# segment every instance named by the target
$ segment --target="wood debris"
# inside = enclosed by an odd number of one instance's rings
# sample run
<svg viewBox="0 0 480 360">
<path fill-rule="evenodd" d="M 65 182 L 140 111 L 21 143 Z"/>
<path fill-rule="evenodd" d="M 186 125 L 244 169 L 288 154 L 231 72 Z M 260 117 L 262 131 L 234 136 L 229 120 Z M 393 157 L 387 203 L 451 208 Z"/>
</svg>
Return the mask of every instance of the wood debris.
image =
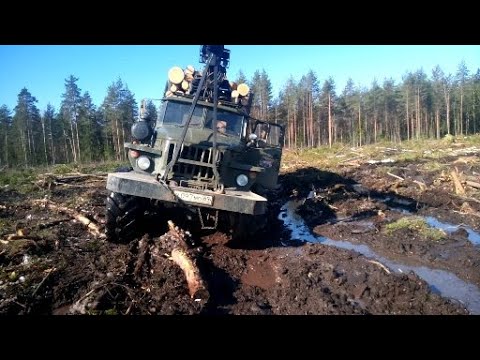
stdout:
<svg viewBox="0 0 480 360">
<path fill-rule="evenodd" d="M 85 225 L 90 233 L 95 236 L 100 238 L 104 238 L 105 234 L 101 232 L 100 228 L 95 221 L 90 219 L 76 211 L 67 207 L 58 205 L 51 201 L 47 199 L 42 199 L 40 200 L 34 200 L 33 203 L 34 205 L 38 205 L 57 212 L 69 215 L 70 216 Z"/>
<path fill-rule="evenodd" d="M 451 172 L 451 176 L 454 183 L 455 189 L 455 193 L 458 195 L 465 195 L 465 190 L 460 181 L 458 175 L 456 171 L 452 170 Z"/>
</svg>

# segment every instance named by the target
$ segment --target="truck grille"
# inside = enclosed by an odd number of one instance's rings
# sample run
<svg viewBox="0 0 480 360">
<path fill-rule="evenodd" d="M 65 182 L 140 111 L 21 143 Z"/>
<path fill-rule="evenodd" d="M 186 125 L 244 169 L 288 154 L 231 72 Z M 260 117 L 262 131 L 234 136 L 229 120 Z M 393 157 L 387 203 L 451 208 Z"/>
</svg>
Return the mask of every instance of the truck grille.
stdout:
<svg viewBox="0 0 480 360">
<path fill-rule="evenodd" d="M 180 180 L 192 180 L 200 182 L 211 182 L 214 180 L 213 163 L 213 152 L 212 148 L 197 146 L 189 146 L 184 144 L 181 148 L 179 157 L 177 163 L 173 166 L 172 173 L 172 178 Z M 167 163 L 169 163 L 172 159 L 176 144 L 169 144 Z M 217 158 L 221 160 L 223 158 L 223 154 L 219 151 L 217 151 Z"/>
</svg>

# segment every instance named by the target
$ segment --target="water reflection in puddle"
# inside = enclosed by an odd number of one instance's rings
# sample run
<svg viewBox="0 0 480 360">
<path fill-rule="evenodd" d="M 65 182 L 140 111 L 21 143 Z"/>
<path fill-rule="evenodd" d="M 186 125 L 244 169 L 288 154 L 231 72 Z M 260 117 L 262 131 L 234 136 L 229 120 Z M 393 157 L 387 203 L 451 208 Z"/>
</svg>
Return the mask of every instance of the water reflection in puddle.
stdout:
<svg viewBox="0 0 480 360">
<path fill-rule="evenodd" d="M 476 232 L 471 228 L 463 224 L 459 225 L 455 225 L 447 223 L 442 222 L 435 218 L 430 216 L 420 216 L 416 214 L 415 215 L 425 220 L 429 226 L 440 229 L 444 231 L 448 234 L 450 234 L 461 229 L 465 230 L 468 234 L 468 240 L 475 245 L 480 245 L 480 233 Z M 393 199 L 390 197 L 377 197 L 376 200 L 384 203 L 392 201 L 396 204 L 406 206 L 408 202 L 406 202 L 402 199 Z M 390 207 L 390 209 L 408 215 L 412 215 L 412 212 L 404 208 L 394 207 Z M 412 202 L 409 203 L 412 204 Z"/>
<path fill-rule="evenodd" d="M 433 217 L 424 217 L 427 224 L 433 227 L 440 229 L 444 231 L 448 234 L 450 234 L 460 229 L 464 229 L 468 234 L 468 239 L 475 245 L 480 245 L 480 234 L 479 234 L 468 227 L 463 225 L 455 225 L 441 222 Z"/>
<path fill-rule="evenodd" d="M 377 254 L 366 245 L 359 245 L 351 243 L 347 241 L 335 241 L 325 237 L 314 235 L 305 223 L 301 216 L 296 213 L 296 209 L 303 203 L 299 201 L 292 200 L 283 205 L 278 217 L 291 232 L 291 240 L 296 239 L 314 243 L 322 243 L 322 244 L 355 251 L 365 256 L 376 260 L 382 263 L 396 273 L 407 273 L 411 271 L 415 273 L 429 284 L 433 291 L 437 292 L 442 296 L 456 300 L 460 302 L 473 314 L 480 314 L 480 289 L 473 284 L 465 282 L 452 273 L 447 271 L 429 268 L 422 266 L 410 266 L 392 261 Z"/>
</svg>

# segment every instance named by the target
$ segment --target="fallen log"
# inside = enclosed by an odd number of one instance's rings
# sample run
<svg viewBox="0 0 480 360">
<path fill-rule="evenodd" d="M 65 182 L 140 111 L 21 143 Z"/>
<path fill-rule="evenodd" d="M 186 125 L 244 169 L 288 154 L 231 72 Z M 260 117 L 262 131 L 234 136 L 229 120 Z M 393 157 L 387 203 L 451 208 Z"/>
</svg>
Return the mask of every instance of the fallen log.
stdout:
<svg viewBox="0 0 480 360">
<path fill-rule="evenodd" d="M 451 172 L 451 176 L 454 183 L 455 189 L 455 193 L 458 195 L 465 195 L 465 191 L 458 177 L 457 172 L 452 170 Z"/>
<path fill-rule="evenodd" d="M 201 277 L 200 277 L 198 268 L 195 264 L 191 259 L 186 251 L 182 249 L 174 249 L 171 254 L 171 260 L 177 264 L 181 268 L 185 274 L 190 296 L 193 298 L 202 290 L 203 291 L 205 290 L 205 286 Z"/>
<path fill-rule="evenodd" d="M 75 172 L 73 173 L 69 173 L 61 175 L 59 175 L 51 173 L 45 173 L 38 176 L 41 177 L 51 177 L 58 181 L 69 182 L 73 181 L 82 180 L 86 178 L 94 178 L 103 179 L 103 180 L 107 177 L 108 173 L 89 174 L 79 173 Z"/>
<path fill-rule="evenodd" d="M 207 300 L 209 295 L 205 284 L 200 274 L 200 270 L 196 264 L 194 253 L 188 249 L 187 242 L 190 235 L 175 225 L 172 221 L 168 221 L 169 231 L 160 238 L 166 241 L 166 246 L 173 247 L 169 259 L 171 260 L 181 268 L 185 275 L 190 297 L 196 299 Z"/>
<path fill-rule="evenodd" d="M 28 235 L 21 233 L 23 234 L 14 233 L 16 234 L 9 234 L 5 235 L 5 239 L 6 241 L 19 240 L 27 240 L 36 241 L 43 240 L 43 238 L 36 236 Z"/>
<path fill-rule="evenodd" d="M 388 175 L 393 177 L 401 181 L 404 181 L 404 178 L 401 177 L 389 172 L 387 172 Z"/>
<path fill-rule="evenodd" d="M 138 247 L 139 249 L 138 254 L 138 258 L 136 262 L 134 271 L 134 275 L 137 276 L 139 275 L 146 261 L 149 248 L 148 239 L 148 235 L 145 235 L 139 242 Z"/>
<path fill-rule="evenodd" d="M 382 269 L 388 274 L 390 275 L 391 273 L 390 271 L 386 266 L 379 262 L 374 260 L 367 260 L 367 262 L 369 262 L 375 265 L 376 265 Z"/>
<path fill-rule="evenodd" d="M 471 181 L 466 181 L 466 185 L 467 185 L 474 188 L 479 189 L 480 189 L 480 183 L 475 182 Z"/>
<path fill-rule="evenodd" d="M 428 188 L 427 187 L 426 184 L 422 182 L 417 180 L 413 180 L 414 183 L 418 185 L 419 185 L 419 186 L 423 192 L 424 191 Z"/>
<path fill-rule="evenodd" d="M 46 208 L 62 213 L 66 214 L 70 216 L 85 225 L 90 233 L 95 236 L 101 238 L 105 237 L 105 234 L 101 232 L 99 226 L 92 220 L 88 218 L 76 211 L 72 209 L 62 206 L 56 204 L 46 199 L 40 200 L 34 200 L 33 203 L 35 205 L 39 205 Z"/>
</svg>

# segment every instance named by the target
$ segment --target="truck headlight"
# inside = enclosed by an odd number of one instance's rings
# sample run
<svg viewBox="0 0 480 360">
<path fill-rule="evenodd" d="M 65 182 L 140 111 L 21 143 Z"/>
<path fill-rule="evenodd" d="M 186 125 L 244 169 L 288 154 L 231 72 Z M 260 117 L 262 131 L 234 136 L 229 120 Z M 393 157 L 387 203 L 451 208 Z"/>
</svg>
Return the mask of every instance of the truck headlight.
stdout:
<svg viewBox="0 0 480 360">
<path fill-rule="evenodd" d="M 138 157 L 137 161 L 137 165 L 140 169 L 145 171 L 146 170 L 151 167 L 151 161 L 147 156 L 143 156 L 143 155 L 139 157 Z"/>
<path fill-rule="evenodd" d="M 248 183 L 248 177 L 246 175 L 242 174 L 241 174 L 236 177 L 236 182 L 238 186 L 242 187 L 247 185 Z"/>
</svg>

